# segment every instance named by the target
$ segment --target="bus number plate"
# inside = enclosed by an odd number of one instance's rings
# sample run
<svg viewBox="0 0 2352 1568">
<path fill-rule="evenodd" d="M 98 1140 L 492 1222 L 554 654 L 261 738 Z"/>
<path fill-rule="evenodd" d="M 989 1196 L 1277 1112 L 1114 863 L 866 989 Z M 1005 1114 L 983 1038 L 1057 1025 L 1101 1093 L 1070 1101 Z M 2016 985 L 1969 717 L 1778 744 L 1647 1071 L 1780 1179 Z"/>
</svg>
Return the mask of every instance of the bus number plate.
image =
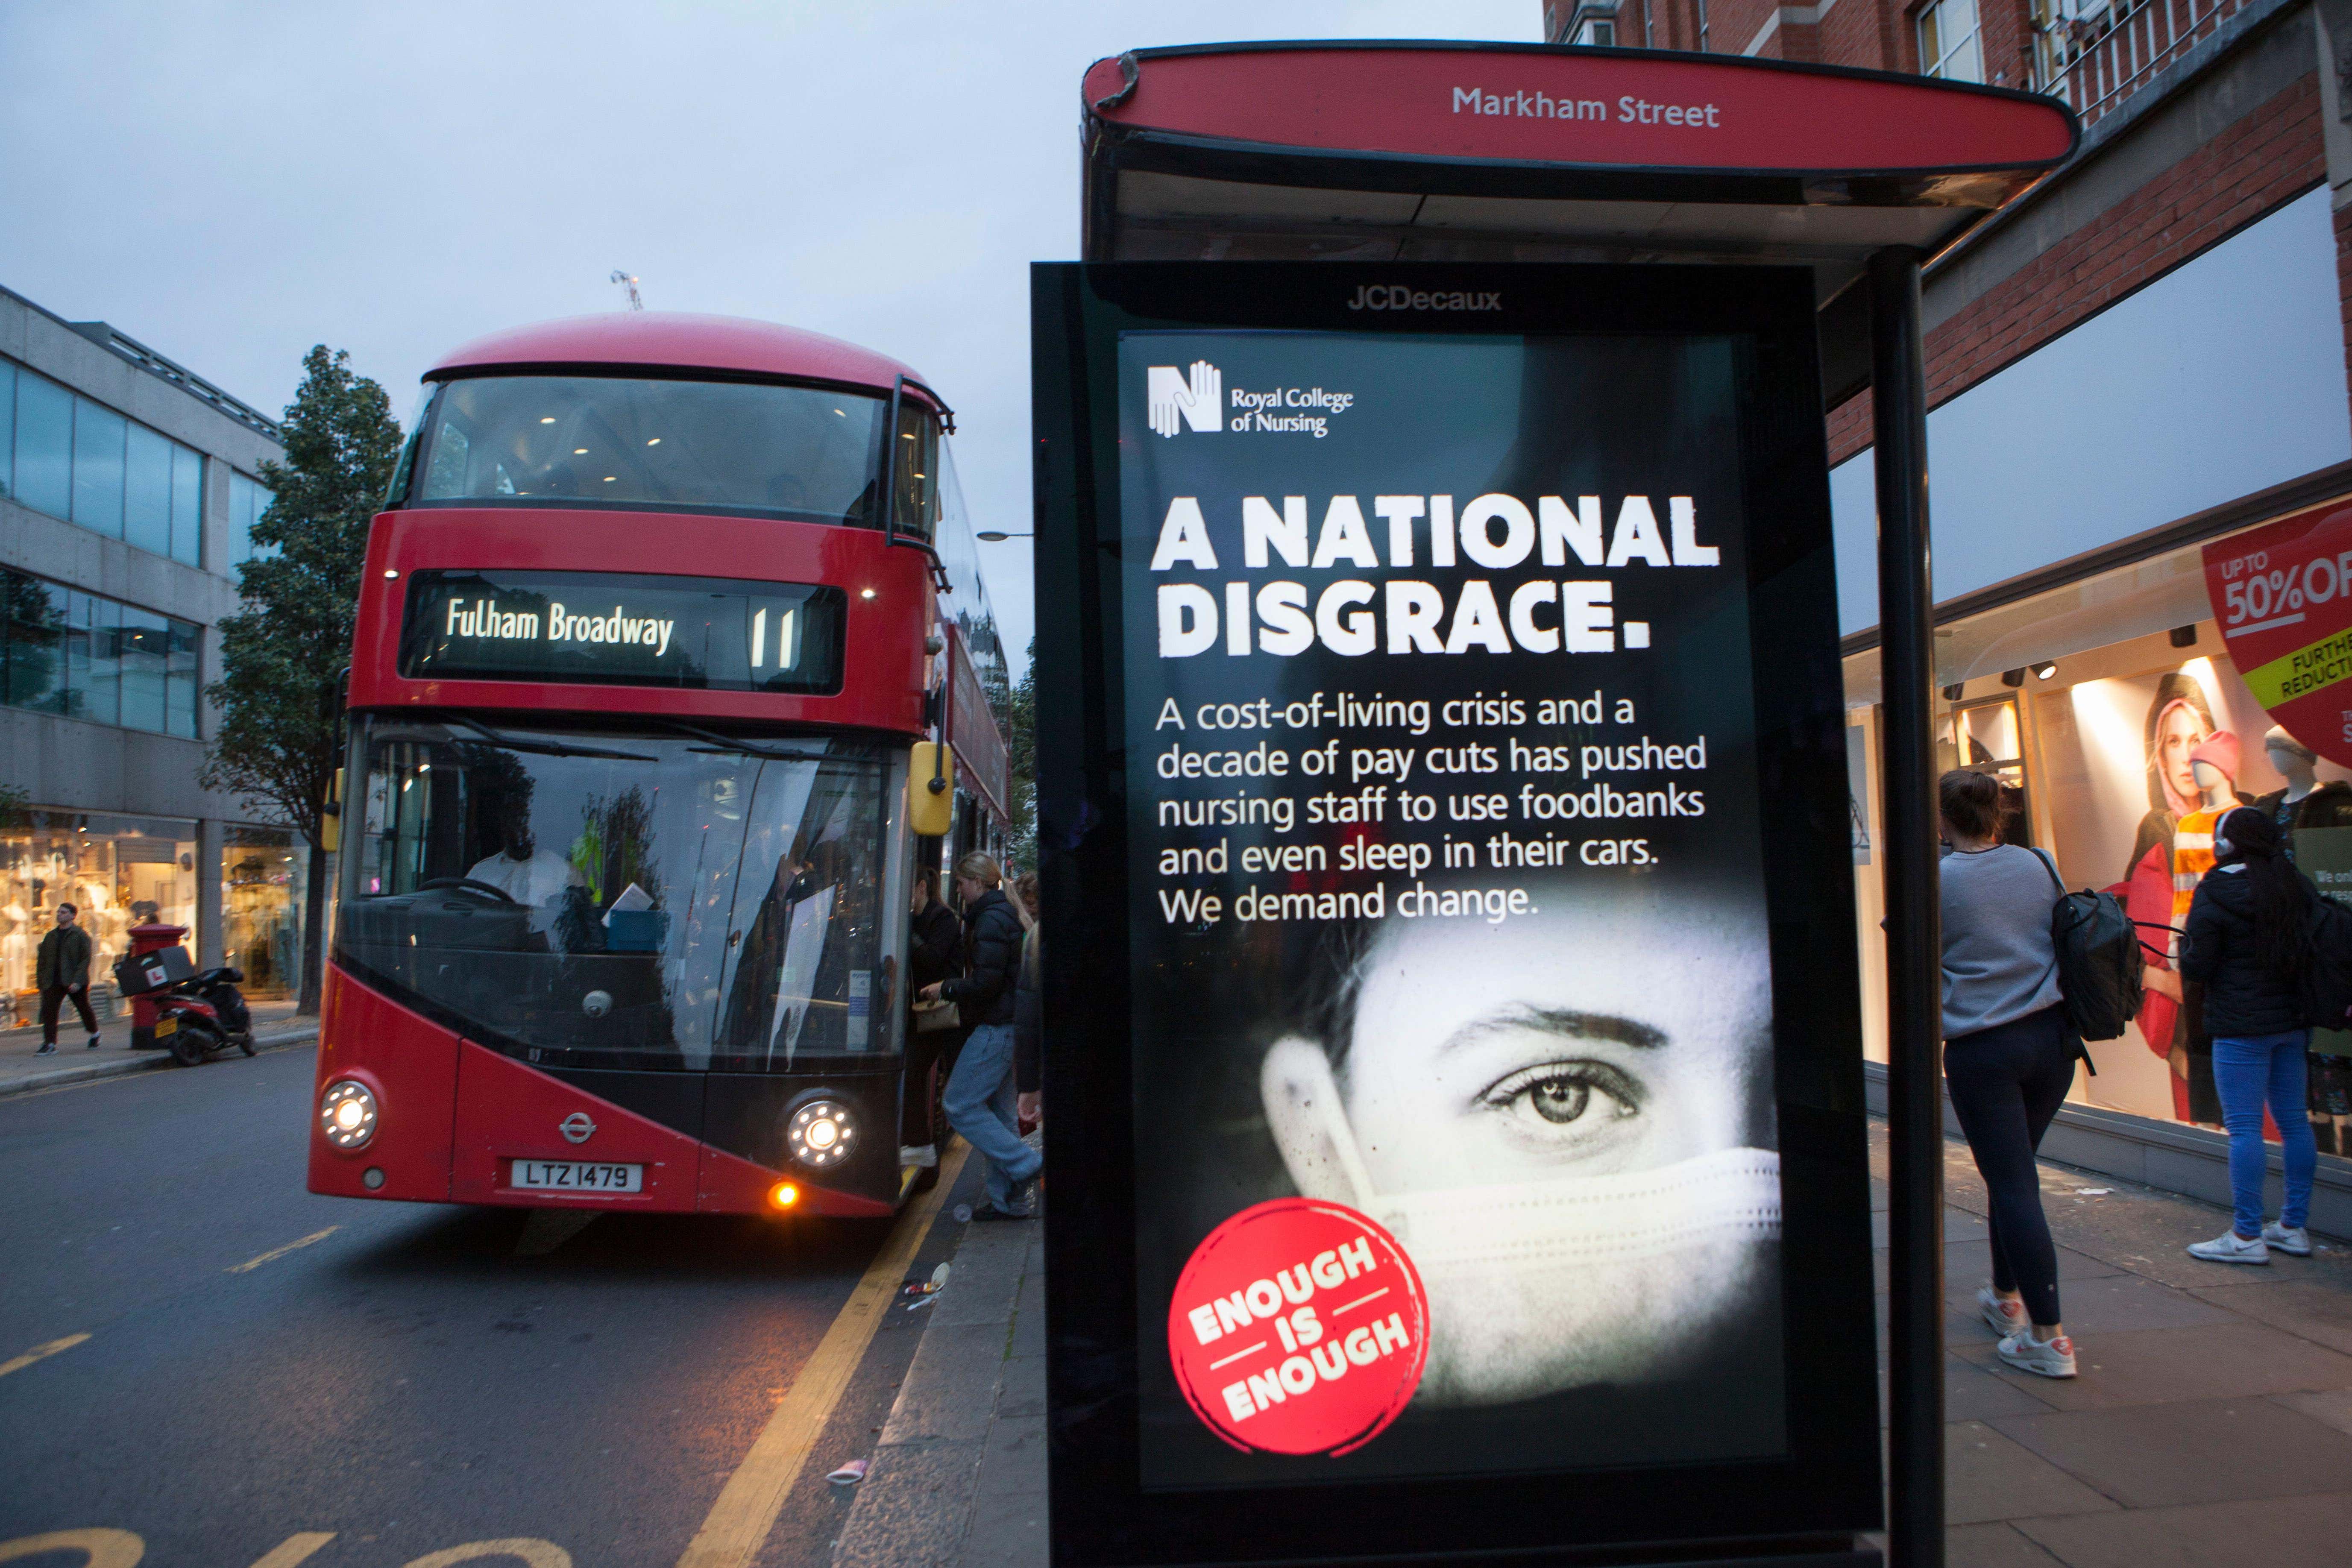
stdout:
<svg viewBox="0 0 2352 1568">
<path fill-rule="evenodd" d="M 511 1186 L 520 1189 L 609 1193 L 635 1193 L 642 1190 L 644 1165 L 633 1164 L 520 1159 L 512 1161 Z"/>
</svg>

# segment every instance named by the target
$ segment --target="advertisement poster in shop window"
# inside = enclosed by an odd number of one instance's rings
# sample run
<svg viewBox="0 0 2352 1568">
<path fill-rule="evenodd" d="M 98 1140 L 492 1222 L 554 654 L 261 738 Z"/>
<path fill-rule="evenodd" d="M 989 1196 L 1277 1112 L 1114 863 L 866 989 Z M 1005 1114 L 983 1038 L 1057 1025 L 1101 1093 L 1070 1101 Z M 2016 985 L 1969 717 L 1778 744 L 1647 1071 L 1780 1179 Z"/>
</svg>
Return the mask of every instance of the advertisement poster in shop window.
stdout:
<svg viewBox="0 0 2352 1568">
<path fill-rule="evenodd" d="M 1418 331 L 1346 310 L 1311 330 L 1138 324 L 1098 340 L 1117 447 L 1116 733 L 1124 775 L 1120 893 L 1130 1079 L 1136 1479 L 1145 1491 L 1789 1461 L 1811 1442 L 1790 1384 L 1787 1084 L 1822 1031 L 1790 1031 L 1789 998 L 1853 1015 L 1813 989 L 1852 960 L 1850 933 L 1802 952 L 1775 930 L 1810 893 L 1789 871 L 1851 891 L 1846 759 L 1833 688 L 1798 751 L 1788 728 L 1794 677 L 1835 676 L 1826 603 L 1786 531 L 1759 551 L 1757 345 L 1735 331 L 1511 332 L 1472 318 Z M 1815 633 L 1813 648 L 1766 635 L 1795 625 Z"/>
</svg>

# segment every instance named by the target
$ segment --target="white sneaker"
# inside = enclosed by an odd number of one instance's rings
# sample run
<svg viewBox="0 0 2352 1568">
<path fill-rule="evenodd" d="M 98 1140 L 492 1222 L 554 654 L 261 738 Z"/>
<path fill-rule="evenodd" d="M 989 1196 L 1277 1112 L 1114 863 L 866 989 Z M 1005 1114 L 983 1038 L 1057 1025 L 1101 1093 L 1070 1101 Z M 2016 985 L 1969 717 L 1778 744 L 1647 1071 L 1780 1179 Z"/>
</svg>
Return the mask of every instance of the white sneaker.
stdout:
<svg viewBox="0 0 2352 1568">
<path fill-rule="evenodd" d="M 2232 1228 L 2213 1240 L 2189 1245 L 2187 1249 L 2190 1255 L 2205 1260 L 2221 1263 L 2267 1266 L 2270 1260 L 2268 1247 L 2263 1238 L 2248 1239 L 2238 1237 Z"/>
<path fill-rule="evenodd" d="M 2025 1331 L 2030 1328 L 2030 1320 L 2021 1300 L 2005 1300 L 1988 1285 L 1979 1288 L 1976 1298 L 1983 1319 L 2000 1339 Z"/>
<path fill-rule="evenodd" d="M 2076 1374 L 2076 1363 L 2071 1338 L 2063 1334 L 2047 1342 L 2035 1340 L 2029 1331 L 2003 1337 L 1998 1347 L 1998 1354 L 2004 1363 L 2021 1371 L 2051 1378 L 2074 1378 Z"/>
<path fill-rule="evenodd" d="M 2269 1247 L 2294 1257 L 2308 1257 L 2313 1250 L 2307 1232 L 2304 1227 L 2286 1227 L 2282 1224 L 2273 1222 L 2265 1226 L 2262 1234 L 2262 1241 Z"/>
<path fill-rule="evenodd" d="M 938 1157 L 936 1145 L 918 1146 L 902 1146 L 899 1152 L 898 1162 L 901 1167 L 912 1166 L 928 1169 L 937 1168 Z"/>
</svg>

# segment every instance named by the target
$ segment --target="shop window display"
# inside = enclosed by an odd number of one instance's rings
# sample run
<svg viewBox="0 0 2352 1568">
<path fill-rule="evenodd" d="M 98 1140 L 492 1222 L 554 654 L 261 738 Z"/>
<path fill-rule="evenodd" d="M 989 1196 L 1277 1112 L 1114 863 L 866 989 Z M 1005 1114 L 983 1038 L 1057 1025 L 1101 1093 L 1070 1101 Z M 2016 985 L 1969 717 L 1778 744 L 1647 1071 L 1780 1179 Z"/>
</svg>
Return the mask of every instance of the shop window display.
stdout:
<svg viewBox="0 0 2352 1568">
<path fill-rule="evenodd" d="M 2000 779 L 2014 813 L 2003 836 L 2052 851 L 2069 888 L 2106 888 L 2123 899 L 2148 944 L 2148 989 L 2141 1012 L 2123 1037 L 2089 1046 L 2098 1073 L 2078 1077 L 2072 1099 L 2105 1109 L 2219 1129 L 2221 1116 L 2198 990 L 2177 975 L 2178 933 L 2200 879 L 2212 867 L 2212 828 L 2221 813 L 2242 803 L 2271 812 L 2286 830 L 2298 865 L 2321 889 L 2352 903 L 2352 771 L 2321 760 L 2274 722 L 2240 677 L 2209 620 L 2058 656 L 2032 667 L 2029 681 L 1980 673 L 1945 687 L 1936 731 L 1941 766 L 1974 766 Z M 2352 1158 L 2352 1033 L 2318 1033 L 2313 1039 L 2310 1110 L 2321 1152 Z M 1851 742 L 1867 753 L 1877 745 L 1874 668 L 1850 665 Z M 1883 1061 L 1883 953 L 1863 942 L 1867 1055 Z M 1858 911 L 1865 932 L 1877 930 L 1880 871 L 1865 850 L 1857 854 Z M 1972 660 L 1979 671 L 2000 653 L 2020 657 L 2016 638 Z M 1875 831 L 1878 803 L 1869 798 L 1862 832 Z"/>
<path fill-rule="evenodd" d="M 223 962 L 245 971 L 244 993 L 252 997 L 289 996 L 298 990 L 301 949 L 301 921 L 309 858 L 308 846 L 289 829 L 234 826 L 225 829 L 222 910 Z"/>
<path fill-rule="evenodd" d="M 194 929 L 195 921 L 195 832 L 193 821 L 32 810 L 0 826 L 0 1000 L 15 1009 L 15 1022 L 29 1022 L 36 1014 L 35 960 L 38 942 L 60 901 L 76 903 L 93 942 L 91 1004 L 110 1017 L 127 1013 L 112 984 L 111 965 L 127 949 L 130 926 L 154 920 Z"/>
</svg>

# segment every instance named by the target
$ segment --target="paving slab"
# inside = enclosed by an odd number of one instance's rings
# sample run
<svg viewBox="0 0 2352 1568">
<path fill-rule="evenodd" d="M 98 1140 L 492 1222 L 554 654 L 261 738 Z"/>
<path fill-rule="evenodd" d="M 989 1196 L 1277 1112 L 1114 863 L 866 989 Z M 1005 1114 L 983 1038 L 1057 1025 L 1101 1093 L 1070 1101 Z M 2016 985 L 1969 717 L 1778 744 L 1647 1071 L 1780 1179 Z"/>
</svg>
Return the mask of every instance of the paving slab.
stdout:
<svg viewBox="0 0 2352 1568">
<path fill-rule="evenodd" d="M 2232 1286 L 2204 1289 L 2192 1292 L 2202 1300 L 2346 1354 L 2352 1354 L 2352 1289 L 2331 1280 L 2282 1280 L 2259 1287 Z"/>
<path fill-rule="evenodd" d="M 1946 1531 L 1946 1568 L 2054 1568 L 2059 1560 L 2006 1521 L 1952 1527 Z"/>
<path fill-rule="evenodd" d="M 2352 1358 L 2265 1325 L 2242 1321 L 2086 1336 L 2077 1349 L 2081 1375 L 2072 1380 L 2042 1379 L 2001 1366 L 1991 1344 L 1955 1344 L 1953 1352 L 2003 1377 L 2030 1379 L 2033 1394 L 2060 1410 L 2179 1403 L 2352 1387 Z"/>
<path fill-rule="evenodd" d="M 2273 1402 L 2308 1416 L 2347 1435 L 2352 1435 L 2352 1392 L 2340 1390 L 2272 1396 Z M 2352 1559 L 2352 1543 L 2347 1543 L 2347 1559 Z"/>
<path fill-rule="evenodd" d="M 982 1460 L 984 1444 L 975 1441 L 887 1445 L 877 1449 L 832 1558 L 836 1568 L 931 1568 L 954 1563 L 964 1533 L 970 1501 Z"/>
<path fill-rule="evenodd" d="M 2276 1500 L 2244 1500 L 2129 1510 L 2094 1517 L 2021 1520 L 2013 1527 L 2072 1568 L 2222 1568 L 2242 1563 L 2248 1568 L 2344 1568 L 2352 1549 L 2352 1491 Z"/>
<path fill-rule="evenodd" d="M 1971 1421 L 1955 1423 L 1947 1427 L 1946 1470 L 1948 1523 L 1961 1524 L 2037 1516 L 2115 1510 L 2116 1502 L 1988 1424 Z"/>
<path fill-rule="evenodd" d="M 2127 1507 L 2139 1509 L 2320 1492 L 2352 1485 L 2352 1436 L 2269 1399 L 2242 1398 L 2002 1417 L 1989 1423 L 1992 1428 Z M 2023 1510 L 2007 1510 L 2001 1517 L 2023 1517 Z"/>
<path fill-rule="evenodd" d="M 1999 1416 L 2047 1413 L 2054 1407 L 2033 1393 L 2031 1381 L 1998 1374 L 1958 1356 L 1946 1356 L 1946 1412 L 1948 1422 L 1979 1421 Z"/>
</svg>

